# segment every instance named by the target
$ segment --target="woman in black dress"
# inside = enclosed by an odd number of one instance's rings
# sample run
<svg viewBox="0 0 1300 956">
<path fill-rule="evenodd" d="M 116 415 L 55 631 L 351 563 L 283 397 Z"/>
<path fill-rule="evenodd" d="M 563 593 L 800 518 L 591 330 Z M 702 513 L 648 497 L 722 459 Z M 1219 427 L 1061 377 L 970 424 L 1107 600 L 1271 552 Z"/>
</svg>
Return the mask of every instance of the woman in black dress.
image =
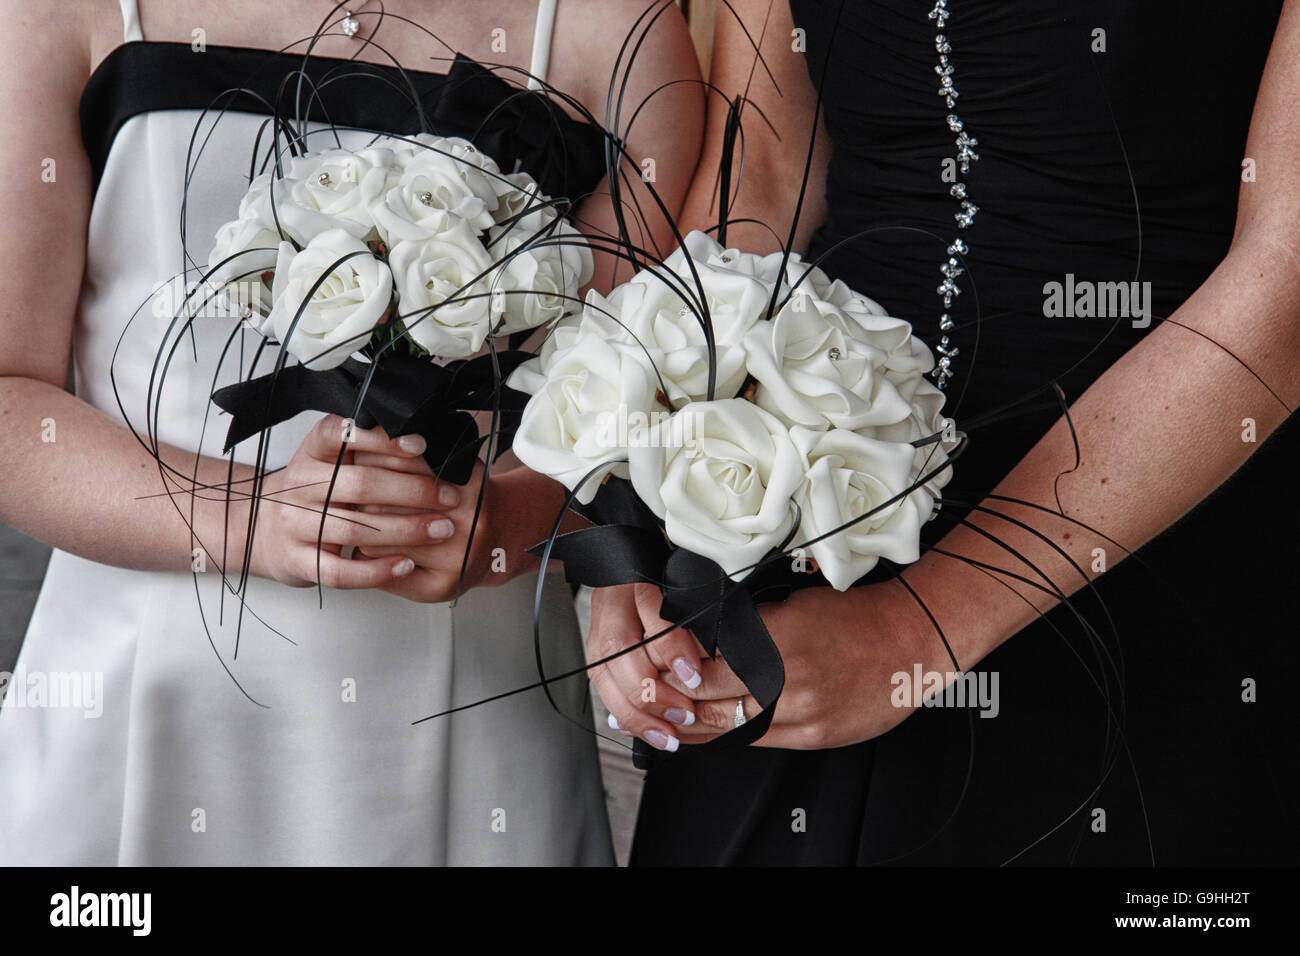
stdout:
<svg viewBox="0 0 1300 956">
<path fill-rule="evenodd" d="M 719 13 L 713 81 L 731 96 L 745 90 L 781 135 L 746 111 L 744 180 L 732 216 L 762 219 L 783 239 L 791 225 L 821 89 L 822 125 L 794 245 L 949 353 L 946 411 L 971 438 L 925 541 L 937 547 L 895 580 L 882 573 L 844 594 L 813 588 L 763 612 L 787 665 L 787 687 L 760 747 L 667 755 L 649 771 L 633 856 L 634 864 L 1103 863 L 1145 865 L 1294 862 L 1300 842 L 1289 796 L 1296 777 L 1295 719 L 1284 698 L 1297 662 L 1288 596 L 1297 580 L 1289 558 L 1298 528 L 1288 469 L 1294 462 L 1294 428 L 1279 428 L 1300 399 L 1300 260 L 1295 253 L 1300 184 L 1300 3 L 1068 2 L 760 0 L 733 4 L 761 49 L 766 70 L 729 13 Z M 627 733 L 659 732 L 692 744 L 732 728 L 737 702 L 752 717 L 755 705 L 723 661 L 702 661 L 692 637 L 680 630 L 596 674 L 603 696 Z M 893 674 L 955 668 L 911 588 L 933 615 L 961 668 L 998 676 L 995 719 L 965 709 L 892 707 Z M 598 592 L 589 657 L 603 656 L 660 628 L 654 595 L 628 586 Z M 716 225 L 716 181 L 726 103 L 714 97 L 710 141 L 682 227 Z M 734 225 L 727 243 L 755 252 L 775 248 L 771 231 Z M 946 307 L 938 287 L 952 258 L 959 294 Z M 657 678 L 656 702 L 641 703 L 640 680 Z M 1071 598 L 1072 612 L 1017 553 Z M 1097 629 L 1090 641 L 1074 610 Z"/>
</svg>

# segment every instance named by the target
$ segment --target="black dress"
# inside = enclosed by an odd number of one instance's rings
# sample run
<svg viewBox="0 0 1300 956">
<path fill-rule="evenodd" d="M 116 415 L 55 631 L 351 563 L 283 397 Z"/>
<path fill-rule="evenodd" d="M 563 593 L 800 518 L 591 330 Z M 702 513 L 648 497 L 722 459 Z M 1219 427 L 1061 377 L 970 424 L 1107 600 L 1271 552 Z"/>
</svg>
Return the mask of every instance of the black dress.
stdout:
<svg viewBox="0 0 1300 956">
<path fill-rule="evenodd" d="M 957 356 L 948 409 L 960 424 L 1057 379 L 1071 401 L 1148 331 L 1105 319 L 1044 317 L 1045 282 L 1149 280 L 1154 326 L 1190 296 L 1224 257 L 1232 234 L 1248 123 L 1281 4 L 1095 0 L 950 0 L 946 29 L 960 100 L 950 111 L 940 95 L 931 0 L 847 2 L 835 30 L 839 0 L 794 0 L 814 82 L 824 80 L 825 116 L 834 147 L 827 190 L 830 217 L 813 242 L 813 257 L 865 228 L 884 227 L 833 252 L 824 267 L 912 323 L 932 345 L 939 341 L 938 268 L 953 237 L 957 203 L 940 177 L 941 160 L 955 151 L 945 116 L 955 111 L 980 143 L 966 182 L 979 211 L 967 232 L 969 274 L 951 310 Z M 1295 798 L 1297 721 L 1288 697 L 1298 662 L 1289 600 L 1297 579 L 1292 560 L 1300 526 L 1287 472 L 1295 463 L 1294 428 L 1284 427 L 1221 489 L 1155 542 L 1098 581 L 1123 657 L 1125 732 L 1132 763 L 1122 751 L 1098 794 L 1108 747 L 1105 703 L 1074 655 L 1076 649 L 1097 670 L 1077 626 L 1063 607 L 1037 623 L 1004 644 L 977 668 L 1000 673 L 1000 716 L 984 721 L 961 709 L 923 709 L 874 742 L 817 753 L 752 749 L 662 760 L 648 774 L 633 854 L 633 864 L 1000 864 L 1006 862 L 1157 865 L 1294 862 L 1300 854 Z M 1049 407 L 978 428 L 947 492 L 978 501 L 1061 415 Z M 1098 606 L 1082 593 L 1075 603 L 1094 623 L 1105 624 Z M 1258 684 L 1257 703 L 1242 702 L 1247 677 Z M 932 542 L 951 526 L 938 520 L 926 530 Z M 1105 832 L 1093 829 L 1096 808 L 1105 810 Z M 791 825 L 803 809 L 806 831 Z"/>
</svg>

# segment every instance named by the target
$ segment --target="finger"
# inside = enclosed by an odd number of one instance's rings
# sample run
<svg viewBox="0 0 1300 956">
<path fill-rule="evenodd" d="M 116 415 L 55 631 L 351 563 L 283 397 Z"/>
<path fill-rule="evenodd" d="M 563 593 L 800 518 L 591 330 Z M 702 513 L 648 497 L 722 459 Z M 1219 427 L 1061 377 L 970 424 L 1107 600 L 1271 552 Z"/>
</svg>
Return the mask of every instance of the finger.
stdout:
<svg viewBox="0 0 1300 956">
<path fill-rule="evenodd" d="M 658 612 L 662 602 L 662 595 L 658 587 L 650 584 L 639 583 L 633 586 L 636 606 L 646 638 L 661 633 L 646 645 L 647 653 L 656 671 L 673 670 L 687 689 L 697 685 L 699 681 L 696 664 L 707 655 L 692 633 L 685 628 L 675 626 L 660 616 Z"/>
<path fill-rule="evenodd" d="M 441 511 L 448 506 L 443 503 L 444 491 L 451 487 L 426 476 L 406 474 L 385 469 L 350 465 L 340 465 L 335 478 L 333 465 L 322 464 L 302 469 L 310 480 L 316 479 L 310 488 L 323 500 L 332 476 L 334 484 L 329 496 L 332 502 L 351 504 L 367 504 L 390 505 L 430 512 Z"/>
<path fill-rule="evenodd" d="M 358 553 L 367 558 L 372 558 L 403 554 L 410 556 L 421 569 L 458 575 L 464 562 L 464 542 L 452 540 L 441 544 L 409 545 L 404 547 L 394 546 L 366 546 L 359 549 Z"/>
<path fill-rule="evenodd" d="M 413 572 L 402 578 L 381 586 L 379 590 L 419 603 L 446 603 L 455 597 L 459 578 L 458 567 L 456 572 L 434 571 L 417 564 Z"/>
<path fill-rule="evenodd" d="M 443 516 L 416 512 L 406 515 L 383 513 L 364 514 L 356 511 L 333 508 L 329 509 L 322 529 L 320 511 L 310 507 L 281 504 L 288 511 L 284 518 L 284 525 L 296 540 L 315 544 L 318 539 L 325 544 L 366 548 L 366 557 L 376 558 L 399 554 L 409 554 L 412 547 L 427 546 L 433 541 L 445 539 L 453 533 L 451 522 Z"/>
<path fill-rule="evenodd" d="M 698 662 L 699 682 L 693 687 L 688 686 L 688 682 L 684 682 L 676 670 L 660 671 L 660 678 L 679 691 L 696 701 L 735 698 L 746 696 L 749 692 L 741 680 L 737 677 L 723 659 L 712 660 L 706 659 Z"/>
<path fill-rule="evenodd" d="M 677 728 L 661 718 L 646 713 L 636 708 L 621 691 L 607 667 L 602 666 L 592 669 L 592 681 L 610 713 L 609 722 L 610 728 L 641 739 L 656 749 L 674 752 L 679 748 L 681 741 Z"/>
<path fill-rule="evenodd" d="M 423 509 L 404 508 L 390 505 L 358 504 L 354 506 L 354 510 L 362 513 L 411 514 L 427 514 Z"/>
<path fill-rule="evenodd" d="M 598 589 L 593 596 L 592 622 L 587 645 L 588 662 L 606 661 L 589 670 L 592 682 L 611 715 L 611 727 L 639 737 L 657 749 L 675 751 L 681 742 L 675 727 L 658 715 L 639 710 L 625 692 L 617 679 L 614 667 L 622 658 L 612 661 L 605 660 L 634 644 L 641 638 L 641 625 L 631 585 Z M 654 680 L 654 668 L 642 652 L 630 652 L 626 657 L 639 653 L 644 667 L 650 668 L 647 676 Z M 628 673 L 633 674 L 631 686 L 640 688 L 634 665 L 630 671 L 622 670 L 626 682 Z M 657 689 L 651 696 L 658 698 L 660 693 Z"/>
<path fill-rule="evenodd" d="M 433 472 L 424 458 L 420 456 L 408 457 L 402 457 L 372 452 L 359 452 L 354 455 L 353 463 L 366 466 L 387 468 L 391 470 L 432 476 Z"/>
<path fill-rule="evenodd" d="M 307 454 L 320 461 L 333 462 L 337 460 L 341 449 L 346 445 L 349 452 L 373 452 L 404 459 L 423 454 L 427 446 L 424 439 L 416 434 L 393 439 L 380 427 L 365 429 L 358 427 L 350 420 L 337 415 L 326 415 L 315 425 L 301 446 Z"/>
<path fill-rule="evenodd" d="M 292 573 L 308 585 L 318 584 L 333 589 L 359 589 L 380 587 L 414 573 L 415 563 L 409 557 L 386 557 L 374 559 L 347 559 L 327 551 L 304 546 L 294 549 L 291 561 Z"/>
<path fill-rule="evenodd" d="M 732 730 L 741 725 L 737 721 L 737 702 L 742 704 L 746 723 L 762 712 L 756 700 L 748 693 L 734 698 L 693 702 L 697 719 L 692 727 L 683 729 L 684 742 L 699 742 L 699 737 L 713 737 Z M 693 739 L 686 741 L 686 736 Z"/>
<path fill-rule="evenodd" d="M 691 700 L 665 683 L 657 679 L 657 668 L 640 647 L 611 661 L 608 666 L 610 674 L 615 684 L 633 707 L 645 714 L 661 718 L 677 728 L 687 728 L 696 722 L 695 709 Z"/>
</svg>

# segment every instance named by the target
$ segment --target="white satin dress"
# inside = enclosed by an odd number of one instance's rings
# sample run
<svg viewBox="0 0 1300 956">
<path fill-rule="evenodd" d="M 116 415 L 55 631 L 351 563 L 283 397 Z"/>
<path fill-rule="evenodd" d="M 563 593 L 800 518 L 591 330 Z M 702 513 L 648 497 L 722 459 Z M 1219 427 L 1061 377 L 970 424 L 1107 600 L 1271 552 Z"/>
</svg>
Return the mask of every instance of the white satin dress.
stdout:
<svg viewBox="0 0 1300 956">
<path fill-rule="evenodd" d="M 315 589 L 291 589 L 257 578 L 248 591 L 249 608 L 295 644 L 245 614 L 238 658 L 233 658 L 237 603 L 227 595 L 221 626 L 217 574 L 193 575 L 122 570 L 55 551 L 15 671 L 16 679 L 75 673 L 102 679 L 101 715 L 88 717 L 86 707 L 7 706 L 0 710 L 0 865 L 208 864 L 603 865 L 614 862 L 594 740 L 589 728 L 557 715 L 539 690 L 413 727 L 418 718 L 528 683 L 537 678 L 531 634 L 535 575 L 465 595 L 457 606 L 417 604 L 376 591 L 325 591 L 322 609 Z M 126 324 L 156 285 L 181 267 L 179 228 L 187 150 L 199 115 L 193 109 L 156 109 L 126 118 L 112 140 L 92 206 L 86 268 L 74 340 L 77 396 L 113 418 L 144 429 L 146 395 L 154 354 L 169 319 L 144 308 L 118 346 Z M 232 217 L 247 183 L 247 158 L 263 116 L 230 112 L 217 126 L 189 193 L 188 251 L 204 263 L 217 225 Z M 196 363 L 187 343 L 174 358 L 160 405 L 159 439 L 193 450 L 209 405 L 215 359 L 231 325 L 199 322 Z M 581 666 L 579 635 L 569 589 L 553 574 L 545 587 L 544 634 L 549 669 Z M 309 413 L 276 430 L 271 465 L 284 463 L 317 416 Z M 577 678 L 554 688 L 567 714 L 583 715 L 587 681 Z M 218 454 L 228 419 L 210 419 L 202 451 Z M 204 615 L 216 648 L 260 707 L 247 699 L 226 674 L 205 634 Z M 142 41 L 133 1 L 123 0 L 127 41 Z M 539 17 L 537 47 L 549 47 L 549 17 Z"/>
</svg>

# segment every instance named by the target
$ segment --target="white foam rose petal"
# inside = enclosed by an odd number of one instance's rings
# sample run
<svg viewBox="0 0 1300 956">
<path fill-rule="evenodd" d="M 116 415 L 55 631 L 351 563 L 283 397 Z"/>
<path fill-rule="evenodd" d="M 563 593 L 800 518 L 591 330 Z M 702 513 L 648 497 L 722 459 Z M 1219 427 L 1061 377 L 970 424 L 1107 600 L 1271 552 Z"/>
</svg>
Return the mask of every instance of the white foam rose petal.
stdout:
<svg viewBox="0 0 1300 956">
<path fill-rule="evenodd" d="M 800 541 L 812 541 L 871 511 L 875 513 L 807 547 L 827 580 L 838 590 L 845 590 L 873 568 L 881 556 L 903 564 L 919 558 L 919 532 L 928 508 L 913 492 L 887 505 L 913 482 L 913 451 L 908 445 L 871 439 L 843 429 L 820 432 L 796 427 L 791 430 L 791 440 L 808 461 L 808 471 L 796 497 L 801 507 Z"/>
<path fill-rule="evenodd" d="M 366 245 L 342 230 L 330 230 L 316 237 L 296 254 L 291 244 L 282 242 L 279 249 L 272 292 L 274 304 L 266 322 L 285 349 L 313 369 L 335 368 L 367 341 L 389 306 L 392 294 L 392 276 L 388 269 L 372 255 Z"/>
<path fill-rule="evenodd" d="M 737 581 L 744 578 L 758 561 L 782 542 L 792 527 L 791 496 L 803 477 L 802 459 L 790 439 L 786 425 L 744 399 L 727 399 L 691 404 L 649 432 L 646 443 L 629 448 L 629 471 L 635 491 L 665 522 L 666 533 L 675 544 L 713 560 Z M 691 425 L 675 420 L 682 416 L 695 416 Z M 692 442 L 680 442 L 682 436 L 692 437 Z"/>
<path fill-rule="evenodd" d="M 578 492 L 577 499 L 584 504 L 593 499 L 605 474 L 628 475 L 623 462 L 629 451 L 623 439 L 632 438 L 632 428 L 619 429 L 619 422 L 629 423 L 632 411 L 648 418 L 656 410 L 655 387 L 648 368 L 631 350 L 611 344 L 597 335 L 588 335 L 557 357 L 544 382 L 527 404 L 512 449 L 527 467 L 556 479 L 573 491 L 582 478 L 595 467 L 606 465 Z"/>
<path fill-rule="evenodd" d="M 280 237 L 262 226 L 256 219 L 239 219 L 224 224 L 217 232 L 215 245 L 208 259 L 210 274 L 206 280 L 209 285 L 221 288 L 221 294 L 227 302 L 234 304 L 236 313 L 245 306 L 258 313 L 264 314 L 269 310 L 271 302 L 269 293 L 261 279 L 262 273 L 274 269 L 278 256 Z"/>
<path fill-rule="evenodd" d="M 567 316 L 555 322 L 550 328 L 535 357 L 521 364 L 509 380 L 510 386 L 530 394 L 537 393 L 545 383 L 547 374 L 557 358 L 580 341 L 586 335 L 591 334 L 611 343 L 627 344 L 631 350 L 641 353 L 640 363 L 648 369 L 651 362 L 632 341 L 627 333 L 609 313 L 616 313 L 616 305 L 607 301 L 595 290 L 588 290 L 585 308 L 581 313 Z"/>
<path fill-rule="evenodd" d="M 446 150 L 436 148 L 423 151 L 409 160 L 393 188 L 388 190 L 383 202 L 375 211 L 375 221 L 381 232 L 393 241 L 400 239 L 417 239 L 441 231 L 442 212 L 464 220 L 480 233 L 495 224 L 493 214 L 499 202 L 489 178 L 477 167 L 447 154 Z"/>
<path fill-rule="evenodd" d="M 810 297 L 790 301 L 770 323 L 759 323 L 744 339 L 749 371 L 760 383 L 754 401 L 789 423 L 812 428 L 839 427 L 852 429 L 901 421 L 911 413 L 911 407 L 877 368 L 888 358 L 885 352 L 844 332 L 842 324 L 830 321 Z"/>
<path fill-rule="evenodd" d="M 493 289 L 504 293 L 494 299 L 494 334 L 503 335 L 535 328 L 580 308 L 575 301 L 579 288 L 590 279 L 593 269 L 590 250 L 579 232 L 548 208 L 527 215 L 509 226 L 498 226 L 489 231 L 491 248 L 502 264 L 493 277 Z"/>
<path fill-rule="evenodd" d="M 449 232 L 425 240 L 399 242 L 390 250 L 388 260 L 398 292 L 401 316 L 412 340 L 431 354 L 449 358 L 462 358 L 473 354 L 484 344 L 490 328 L 490 301 L 485 274 L 490 270 L 491 259 L 472 230 L 463 221 Z"/>
<path fill-rule="evenodd" d="M 692 312 L 669 279 L 645 269 L 626 283 L 619 300 L 620 317 L 632 336 L 657 357 L 662 356 L 662 369 L 670 395 L 677 401 L 687 399 L 698 401 L 707 398 L 708 367 L 707 342 L 701 319 Z M 766 312 L 770 293 L 763 284 L 752 277 L 697 263 L 700 281 L 709 310 L 718 368 L 715 398 L 734 396 L 745 379 L 742 338 Z"/>
</svg>

